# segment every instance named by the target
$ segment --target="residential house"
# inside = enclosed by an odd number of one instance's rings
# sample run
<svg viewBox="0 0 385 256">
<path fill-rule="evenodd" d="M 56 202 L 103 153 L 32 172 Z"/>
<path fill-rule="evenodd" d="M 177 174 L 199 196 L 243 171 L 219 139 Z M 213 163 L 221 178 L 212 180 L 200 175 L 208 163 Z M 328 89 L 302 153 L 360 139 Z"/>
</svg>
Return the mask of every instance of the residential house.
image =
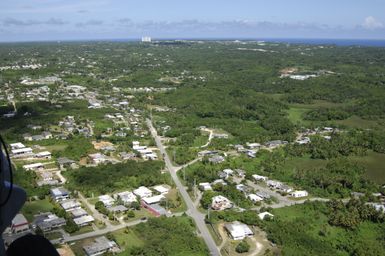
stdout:
<svg viewBox="0 0 385 256">
<path fill-rule="evenodd" d="M 159 193 L 159 194 L 164 195 L 168 193 L 169 192 L 169 188 L 163 185 L 156 185 L 158 186 L 154 186 L 153 189 Z"/>
<path fill-rule="evenodd" d="M 135 194 L 134 196 L 134 193 L 127 191 L 126 191 L 119 193 L 115 194 L 115 197 L 119 198 L 123 203 L 125 205 L 129 205 L 134 202 L 137 202 L 137 198 Z"/>
<path fill-rule="evenodd" d="M 118 206 L 113 206 L 109 208 L 109 211 L 115 213 L 120 213 L 125 212 L 129 209 L 123 205 L 116 205 Z"/>
<path fill-rule="evenodd" d="M 133 193 L 141 198 L 150 197 L 152 196 L 152 191 L 146 187 L 144 186 L 143 186 L 139 187 L 140 188 L 134 190 Z"/>
<path fill-rule="evenodd" d="M 99 202 L 100 201 L 104 204 L 105 208 L 106 206 L 107 208 L 112 206 L 115 202 L 115 200 L 109 195 L 102 195 L 97 198 L 99 198 Z"/>
<path fill-rule="evenodd" d="M 221 163 L 225 161 L 225 158 L 224 157 L 219 155 L 216 155 L 208 159 L 209 162 L 215 164 Z"/>
<path fill-rule="evenodd" d="M 261 146 L 261 144 L 259 143 L 246 143 L 246 146 L 250 149 L 259 149 Z"/>
<path fill-rule="evenodd" d="M 270 188 L 279 189 L 283 184 L 281 182 L 272 180 L 267 180 L 266 183 Z"/>
<path fill-rule="evenodd" d="M 276 140 L 272 140 L 274 141 L 269 141 L 264 144 L 269 148 L 273 149 L 283 145 L 288 144 L 288 142 L 286 141 Z"/>
<path fill-rule="evenodd" d="M 44 169 L 44 165 L 41 163 L 35 163 L 31 164 L 23 165 L 23 169 L 28 170 L 26 171 L 33 170 L 35 171 Z"/>
<path fill-rule="evenodd" d="M 222 179 L 219 179 L 215 180 L 210 184 L 214 186 L 219 184 L 223 186 L 225 186 L 228 184 Z"/>
<path fill-rule="evenodd" d="M 89 225 L 94 221 L 94 218 L 93 217 L 89 215 L 86 215 L 78 218 L 74 218 L 73 220 L 77 226 L 78 225 L 80 227 L 84 226 Z"/>
<path fill-rule="evenodd" d="M 291 196 L 295 198 L 307 197 L 308 196 L 308 192 L 303 190 L 304 191 L 294 191 L 290 193 Z"/>
<path fill-rule="evenodd" d="M 22 233 L 30 231 L 29 224 L 27 220 L 22 213 L 18 213 L 13 219 L 11 223 L 11 232 L 14 234 Z"/>
<path fill-rule="evenodd" d="M 106 155 L 100 153 L 96 153 L 94 154 L 89 154 L 89 156 L 91 160 L 92 163 L 97 165 L 103 163 L 105 163 L 110 160 L 108 158 Z"/>
<path fill-rule="evenodd" d="M 145 197 L 141 199 L 143 203 L 144 202 L 147 205 L 155 204 L 160 202 L 161 201 L 165 198 L 163 195 L 155 195 L 157 196 Z"/>
<path fill-rule="evenodd" d="M 212 201 L 211 208 L 215 210 L 222 210 L 229 209 L 233 207 L 233 203 L 230 200 L 223 196 L 220 195 L 212 197 Z"/>
<path fill-rule="evenodd" d="M 15 143 L 10 144 L 11 150 L 12 150 L 18 149 L 25 148 L 25 145 L 19 142 Z"/>
<path fill-rule="evenodd" d="M 62 170 L 66 168 L 76 168 L 77 166 L 74 160 L 69 159 L 65 157 L 60 157 L 62 158 L 58 158 L 57 161 L 60 169 Z"/>
<path fill-rule="evenodd" d="M 64 218 L 60 218 L 56 215 L 51 213 L 52 212 L 46 212 L 48 213 L 44 213 L 35 216 L 35 219 L 33 223 L 33 227 L 37 227 L 38 228 L 44 232 L 50 231 L 53 229 L 59 228 L 60 227 L 66 225 L 66 221 Z"/>
<path fill-rule="evenodd" d="M 57 202 L 65 200 L 69 198 L 69 191 L 62 187 L 58 187 L 60 188 L 54 188 L 50 190 L 51 197 Z"/>
<path fill-rule="evenodd" d="M 68 211 L 72 211 L 72 210 L 81 208 L 81 204 L 77 201 L 74 199 L 70 199 L 72 200 L 67 200 L 60 202 L 60 204 L 63 209 L 68 212 Z"/>
<path fill-rule="evenodd" d="M 11 153 L 13 157 L 25 157 L 30 156 L 34 153 L 32 153 L 32 149 L 29 147 L 25 147 L 27 148 L 23 148 L 15 149 L 11 150 Z"/>
<path fill-rule="evenodd" d="M 265 200 L 263 198 L 255 194 L 250 194 L 246 197 L 249 199 L 253 202 L 255 203 L 258 202 Z"/>
<path fill-rule="evenodd" d="M 201 183 L 199 183 L 199 189 L 203 190 L 204 191 L 213 190 L 210 184 L 211 183 L 205 182 Z"/>
<path fill-rule="evenodd" d="M 250 228 L 247 225 L 237 221 L 234 221 L 236 222 L 225 224 L 224 226 L 227 232 L 229 233 L 233 240 L 242 240 L 246 238 L 246 237 L 253 236 L 254 234 Z"/>
<path fill-rule="evenodd" d="M 52 156 L 50 152 L 46 151 L 42 151 L 44 152 L 40 152 L 35 154 L 35 158 L 51 159 L 51 155 Z"/>
<path fill-rule="evenodd" d="M 77 218 L 82 217 L 88 215 L 87 211 L 82 208 L 76 208 L 68 211 L 72 217 L 73 218 Z"/>
<path fill-rule="evenodd" d="M 265 181 L 265 183 L 268 179 L 268 177 L 255 174 L 253 175 L 252 176 L 255 181 Z"/>
<path fill-rule="evenodd" d="M 263 213 L 259 213 L 258 215 L 261 220 L 264 220 L 266 218 L 273 218 L 274 216 L 274 215 L 268 212 L 261 212 Z"/>
</svg>

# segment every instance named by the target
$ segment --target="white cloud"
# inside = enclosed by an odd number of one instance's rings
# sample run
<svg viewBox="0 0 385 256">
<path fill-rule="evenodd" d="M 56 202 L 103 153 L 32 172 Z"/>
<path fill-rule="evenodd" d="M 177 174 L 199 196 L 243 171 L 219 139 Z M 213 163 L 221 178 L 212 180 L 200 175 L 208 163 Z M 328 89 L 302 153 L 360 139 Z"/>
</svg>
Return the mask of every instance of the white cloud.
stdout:
<svg viewBox="0 0 385 256">
<path fill-rule="evenodd" d="M 384 28 L 384 26 L 382 22 L 376 20 L 373 16 L 370 16 L 366 17 L 363 24 L 361 25 L 366 29 L 373 30 L 375 29 Z"/>
</svg>

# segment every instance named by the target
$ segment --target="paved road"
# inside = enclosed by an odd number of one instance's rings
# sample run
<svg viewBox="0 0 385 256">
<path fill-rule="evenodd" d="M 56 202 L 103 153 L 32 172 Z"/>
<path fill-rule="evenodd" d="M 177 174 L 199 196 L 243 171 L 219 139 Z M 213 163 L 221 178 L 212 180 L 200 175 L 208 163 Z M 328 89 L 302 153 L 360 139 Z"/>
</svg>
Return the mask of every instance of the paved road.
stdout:
<svg viewBox="0 0 385 256">
<path fill-rule="evenodd" d="M 115 226 L 110 226 L 103 229 L 97 230 L 90 232 L 82 234 L 71 236 L 65 236 L 61 242 L 71 242 L 88 238 L 93 237 L 104 235 L 110 232 L 113 232 L 124 228 L 127 227 L 133 226 L 143 222 L 145 222 L 148 220 L 136 220 L 131 222 L 117 225 Z M 55 240 L 51 240 L 51 243 L 55 244 L 60 242 L 60 238 Z"/>
<path fill-rule="evenodd" d="M 112 226 L 110 222 L 107 218 L 104 218 L 104 215 L 100 213 L 95 209 L 94 205 L 90 204 L 86 198 L 78 191 L 79 200 L 84 204 L 85 204 L 88 209 L 92 212 L 92 216 L 96 219 L 104 222 L 105 223 L 107 228 L 109 228 Z"/>
<path fill-rule="evenodd" d="M 161 141 L 161 140 L 152 124 L 151 120 L 147 119 L 146 121 L 152 135 L 155 140 L 157 145 L 161 152 L 164 156 L 165 163 L 171 175 L 186 204 L 188 208 L 188 215 L 193 218 L 200 233 L 206 244 L 207 245 L 211 255 L 219 256 L 220 254 L 216 245 L 204 221 L 205 215 L 198 211 L 189 195 L 177 176 L 176 171 L 182 168 L 180 167 L 175 167 L 172 163 Z"/>
</svg>

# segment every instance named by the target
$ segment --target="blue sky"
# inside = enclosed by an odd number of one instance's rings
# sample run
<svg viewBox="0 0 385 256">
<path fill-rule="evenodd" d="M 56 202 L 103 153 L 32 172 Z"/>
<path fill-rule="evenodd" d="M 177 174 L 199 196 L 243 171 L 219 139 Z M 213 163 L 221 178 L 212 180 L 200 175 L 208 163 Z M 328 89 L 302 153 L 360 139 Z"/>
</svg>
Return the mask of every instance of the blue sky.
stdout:
<svg viewBox="0 0 385 256">
<path fill-rule="evenodd" d="M 235 0 L 193 0 L 189 1 L 179 0 L 143 0 L 139 1 L 127 0 L 0 0 L 0 41 L 55 40 L 134 38 L 139 38 L 143 35 L 147 35 L 157 38 L 338 38 L 385 39 L 385 0 Z"/>
</svg>

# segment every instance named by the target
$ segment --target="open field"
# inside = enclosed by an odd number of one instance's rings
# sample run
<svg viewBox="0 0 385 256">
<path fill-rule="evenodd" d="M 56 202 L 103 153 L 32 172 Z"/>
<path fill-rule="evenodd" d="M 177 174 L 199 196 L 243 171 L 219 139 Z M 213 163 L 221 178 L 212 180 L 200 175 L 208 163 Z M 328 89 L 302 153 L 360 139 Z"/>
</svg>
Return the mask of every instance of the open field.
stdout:
<svg viewBox="0 0 385 256">
<path fill-rule="evenodd" d="M 369 179 L 379 184 L 384 184 L 385 182 L 385 154 L 382 154 L 374 152 L 369 152 L 367 156 L 361 157 L 351 157 L 351 160 L 352 159 L 363 165 L 367 170 L 367 174 L 366 174 Z"/>
<path fill-rule="evenodd" d="M 39 200 L 28 202 L 25 203 L 22 209 L 22 213 L 24 214 L 27 219 L 27 220 L 31 222 L 33 220 L 33 216 L 39 213 L 40 212 L 47 212 L 52 210 L 53 209 L 53 205 L 51 204 L 47 198 L 43 200 Z"/>
</svg>

